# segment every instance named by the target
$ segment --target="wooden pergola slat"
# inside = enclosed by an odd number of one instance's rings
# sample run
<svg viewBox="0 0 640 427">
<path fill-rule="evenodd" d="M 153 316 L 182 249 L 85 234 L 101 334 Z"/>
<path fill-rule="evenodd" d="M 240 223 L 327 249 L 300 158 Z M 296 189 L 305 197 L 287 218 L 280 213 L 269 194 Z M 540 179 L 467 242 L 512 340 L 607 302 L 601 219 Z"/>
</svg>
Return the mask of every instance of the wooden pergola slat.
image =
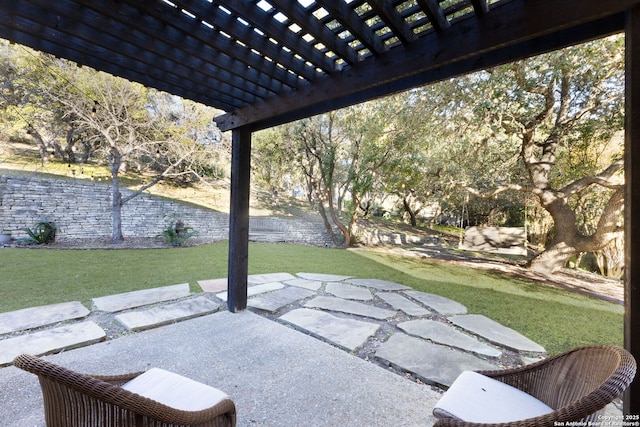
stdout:
<svg viewBox="0 0 640 427">
<path fill-rule="evenodd" d="M 369 50 L 376 54 L 384 52 L 387 48 L 368 26 L 360 19 L 358 18 L 357 14 L 342 1 L 326 0 L 317 0 L 317 3 L 321 4 L 324 9 L 328 11 L 331 16 L 338 21 L 356 37 Z"/>
<path fill-rule="evenodd" d="M 368 2 L 370 5 L 376 13 L 402 43 L 406 44 L 414 41 L 416 37 L 406 22 L 402 19 L 393 6 L 391 2 L 383 0 L 371 0 Z"/>
<path fill-rule="evenodd" d="M 289 18 L 298 25 L 303 28 L 320 42 L 326 46 L 332 51 L 336 53 L 349 64 L 353 64 L 359 61 L 357 52 L 341 39 L 337 37 L 327 26 L 322 24 L 320 21 L 309 16 L 309 11 L 297 2 L 292 2 L 289 0 L 270 0 L 270 3 L 279 9 L 288 9 Z"/>
<path fill-rule="evenodd" d="M 306 61 L 309 61 L 317 67 L 327 71 L 333 71 L 335 68 L 335 62 L 325 56 L 303 39 L 295 34 L 286 26 L 277 19 L 277 14 L 264 12 L 260 7 L 256 7 L 254 2 L 243 0 L 229 0 L 224 2 L 226 7 L 253 24 L 263 32 L 278 41 L 281 45 L 286 47 L 299 55 Z M 307 75 L 306 78 L 312 80 L 315 76 Z"/>
<path fill-rule="evenodd" d="M 230 130 L 236 127 L 250 126 L 255 130 L 322 113 L 352 104 L 351 97 L 363 91 L 373 92 L 377 85 L 383 88 L 378 96 L 389 95 L 391 91 L 384 91 L 384 87 L 391 87 L 394 81 L 416 76 L 476 57 L 480 58 L 491 52 L 505 49 L 524 40 L 529 40 L 564 29 L 565 21 L 554 17 L 560 5 L 554 0 L 539 0 L 524 4 L 517 2 L 507 2 L 496 8 L 481 20 L 469 19 L 458 23 L 447 30 L 422 39 L 406 46 L 400 46 L 365 60 L 339 73 L 327 75 L 311 83 L 302 85 L 296 91 L 286 92 L 259 103 L 216 118 L 217 125 L 224 130 Z M 605 16 L 624 13 L 624 7 L 610 10 L 608 15 L 603 14 L 602 3 L 596 0 L 582 1 L 580 12 L 573 14 L 575 25 Z M 545 16 L 553 15 L 546 19 L 541 19 L 528 25 L 518 25 L 532 16 Z M 543 53 L 544 49 L 530 50 L 529 55 Z M 432 80 L 416 81 L 415 86 L 432 82 Z M 634 4 L 633 0 L 627 0 L 626 4 Z M 459 70 L 460 74 L 471 70 Z M 452 77 L 443 74 L 441 78 Z"/>
<path fill-rule="evenodd" d="M 315 71 L 299 59 L 295 58 L 294 54 L 282 49 L 277 45 L 271 42 L 266 36 L 258 34 L 253 27 L 240 23 L 236 17 L 222 11 L 219 6 L 215 4 L 189 2 L 188 10 L 194 13 L 197 17 L 214 26 L 217 31 L 222 31 L 233 38 L 224 40 L 229 45 L 221 50 L 231 55 L 238 51 L 246 51 L 250 52 L 251 48 L 261 52 L 261 55 L 255 55 L 251 62 L 244 60 L 246 65 L 261 71 L 275 79 L 290 87 L 296 87 L 298 83 L 297 74 L 309 79 L 315 77 Z M 210 29 L 207 33 L 198 38 L 204 43 L 211 39 L 211 31 Z M 201 33 L 205 30 L 199 25 L 199 29 L 190 33 Z M 239 41 L 248 47 L 244 48 L 235 41 Z M 247 79 L 246 75 L 242 76 L 242 70 L 239 70 L 241 78 Z M 281 68 L 277 67 L 278 62 L 287 68 Z M 271 58 L 273 61 L 264 61 L 265 57 Z M 174 2 L 180 7 L 184 2 Z M 260 59 L 263 64 L 256 64 Z M 183 32 L 189 30 L 182 27 Z M 270 88 L 277 92 L 277 88 Z M 162 14 L 162 10 L 156 13 Z M 286 71 L 291 70 L 293 74 Z M 220 36 L 223 40 L 226 37 Z"/>
</svg>

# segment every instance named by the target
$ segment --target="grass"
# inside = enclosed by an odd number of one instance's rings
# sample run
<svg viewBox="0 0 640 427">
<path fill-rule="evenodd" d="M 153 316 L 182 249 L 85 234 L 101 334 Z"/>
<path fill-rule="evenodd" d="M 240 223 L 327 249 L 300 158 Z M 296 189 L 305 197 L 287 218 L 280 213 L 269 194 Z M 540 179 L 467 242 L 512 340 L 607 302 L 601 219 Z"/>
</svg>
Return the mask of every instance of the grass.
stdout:
<svg viewBox="0 0 640 427">
<path fill-rule="evenodd" d="M 364 251 L 351 251 L 295 245 L 251 243 L 249 257 L 249 274 L 280 272 L 315 272 L 378 278 L 408 285 L 415 289 L 448 297 L 466 305 L 470 313 L 482 314 L 516 330 L 544 346 L 551 353 L 557 353 L 579 345 L 596 344 L 622 345 L 623 329 L 622 306 L 536 283 L 439 261 L 404 257 Z M 91 298 L 135 290 L 189 282 L 193 291 L 198 291 L 197 280 L 227 277 L 227 242 L 222 242 L 204 246 L 168 249 L 122 250 L 82 250 L 0 249 L 0 313 L 28 307 L 77 300 L 90 307 Z"/>
</svg>

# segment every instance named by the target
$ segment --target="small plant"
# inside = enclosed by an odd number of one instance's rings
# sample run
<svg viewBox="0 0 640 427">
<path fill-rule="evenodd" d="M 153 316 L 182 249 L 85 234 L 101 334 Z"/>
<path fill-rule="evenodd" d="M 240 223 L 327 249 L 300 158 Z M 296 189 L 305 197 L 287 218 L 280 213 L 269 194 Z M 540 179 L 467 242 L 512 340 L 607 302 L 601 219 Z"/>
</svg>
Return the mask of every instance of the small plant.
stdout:
<svg viewBox="0 0 640 427">
<path fill-rule="evenodd" d="M 185 226 L 182 220 L 174 215 L 172 215 L 166 228 L 158 237 L 162 237 L 167 244 L 175 247 L 184 246 L 184 245 L 188 239 L 199 234 L 193 228 Z"/>
<path fill-rule="evenodd" d="M 42 220 L 36 224 L 33 230 L 26 228 L 24 230 L 29 236 L 29 238 L 25 239 L 25 243 L 30 244 L 48 244 L 54 241 L 56 236 L 57 228 L 56 223 Z"/>
</svg>

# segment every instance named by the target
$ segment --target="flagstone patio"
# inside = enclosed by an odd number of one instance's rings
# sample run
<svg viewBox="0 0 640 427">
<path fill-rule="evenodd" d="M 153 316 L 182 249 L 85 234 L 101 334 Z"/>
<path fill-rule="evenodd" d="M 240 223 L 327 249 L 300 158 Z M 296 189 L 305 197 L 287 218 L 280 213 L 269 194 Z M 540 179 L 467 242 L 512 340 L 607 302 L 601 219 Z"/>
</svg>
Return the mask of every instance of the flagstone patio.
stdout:
<svg viewBox="0 0 640 427">
<path fill-rule="evenodd" d="M 400 422 L 389 424 L 384 416 L 377 423 L 364 416 L 350 425 L 414 425 L 409 420 L 420 419 L 420 425 L 431 425 L 430 406 L 463 370 L 499 369 L 509 365 L 526 363 L 544 356 L 546 349 L 517 332 L 479 314 L 467 313 L 467 308 L 455 301 L 436 295 L 417 291 L 400 284 L 377 279 L 309 273 L 274 273 L 249 276 L 248 307 L 254 313 L 233 314 L 226 311 L 226 278 L 199 280 L 203 293 L 190 294 L 186 284 L 177 285 L 95 298 L 91 312 L 77 302 L 40 307 L 0 314 L 0 366 L 7 366 L 20 352 L 41 355 L 64 352 L 51 358 L 62 361 L 76 361 L 69 354 L 90 354 L 92 359 L 103 360 L 104 364 L 89 365 L 80 362 L 77 368 L 93 368 L 94 373 L 107 372 L 111 366 L 119 373 L 126 364 L 114 364 L 105 359 L 123 357 L 119 350 L 110 356 L 105 356 L 122 346 L 133 347 L 138 351 L 149 349 L 153 353 L 143 357 L 148 366 L 186 366 L 203 363 L 192 359 L 199 355 L 210 363 L 204 371 L 211 372 L 212 377 L 189 368 L 187 374 L 203 377 L 214 387 L 219 376 L 232 377 L 232 372 L 221 372 L 217 367 L 229 365 L 229 360 L 222 363 L 220 357 L 241 358 L 262 350 L 252 335 L 257 334 L 282 350 L 293 352 L 279 360 L 266 360 L 270 348 L 264 347 L 265 354 L 258 367 L 255 362 L 234 365 L 237 377 L 255 376 L 265 382 L 264 364 L 288 364 L 288 381 L 299 384 L 298 371 L 308 362 L 295 346 L 287 348 L 279 337 L 267 337 L 273 323 L 277 332 L 305 340 L 312 339 L 320 353 L 314 357 L 322 359 L 323 351 L 335 355 L 337 351 L 349 360 L 358 359 L 375 372 L 393 373 L 394 377 L 421 389 L 425 400 Z M 176 345 L 166 341 L 163 333 L 184 327 L 193 335 L 181 337 L 189 342 Z M 252 410 L 259 410 L 262 401 L 273 397 L 256 396 L 252 389 Z M 0 369 L 0 380 L 6 375 L 15 377 L 14 368 Z M 309 395 L 309 405 L 332 405 Z M 391 406 L 400 404 L 381 391 L 381 406 L 388 397 Z M 243 332 L 253 321 L 261 328 L 248 334 Z M 159 341 L 149 345 L 146 333 L 153 333 Z M 263 418 L 258 425 L 282 425 Z M 328 420 L 313 425 L 346 425 Z M 239 421 L 239 425 L 257 425 L 252 419 Z M 206 351 L 194 353 L 192 346 L 206 346 Z M 194 325 L 207 325 L 205 330 L 193 332 Z M 126 357 L 134 365 L 141 363 L 131 354 Z M 318 376 L 332 376 L 337 373 L 323 371 Z M 243 391 L 238 403 L 247 405 Z M 9 410 L 6 406 L 0 410 L 0 419 Z M 232 394 L 235 386 L 229 385 L 226 391 Z M 24 399 L 37 400 L 32 393 Z M 228 354 L 231 348 L 236 348 L 237 354 Z M 219 351 L 225 351 L 224 355 L 214 356 Z M 295 408 L 302 414 L 307 409 Z M 353 378 L 355 382 L 368 380 Z"/>
</svg>

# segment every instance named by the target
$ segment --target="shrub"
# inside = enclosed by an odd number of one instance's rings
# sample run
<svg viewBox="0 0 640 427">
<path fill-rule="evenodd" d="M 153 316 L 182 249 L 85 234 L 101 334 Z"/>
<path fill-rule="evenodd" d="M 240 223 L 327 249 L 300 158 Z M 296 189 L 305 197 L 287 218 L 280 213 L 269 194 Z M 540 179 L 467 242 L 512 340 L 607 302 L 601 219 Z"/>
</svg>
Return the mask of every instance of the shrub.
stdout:
<svg viewBox="0 0 640 427">
<path fill-rule="evenodd" d="M 33 230 L 26 228 L 24 230 L 29 236 L 30 238 L 24 239 L 24 243 L 29 244 L 48 244 L 54 241 L 56 236 L 57 228 L 56 224 L 53 222 L 43 220 L 36 224 Z"/>
<path fill-rule="evenodd" d="M 158 237 L 162 237 L 166 243 L 174 247 L 183 246 L 188 239 L 198 234 L 192 227 L 185 227 L 183 221 L 179 218 L 172 216 L 167 226 Z"/>
</svg>

